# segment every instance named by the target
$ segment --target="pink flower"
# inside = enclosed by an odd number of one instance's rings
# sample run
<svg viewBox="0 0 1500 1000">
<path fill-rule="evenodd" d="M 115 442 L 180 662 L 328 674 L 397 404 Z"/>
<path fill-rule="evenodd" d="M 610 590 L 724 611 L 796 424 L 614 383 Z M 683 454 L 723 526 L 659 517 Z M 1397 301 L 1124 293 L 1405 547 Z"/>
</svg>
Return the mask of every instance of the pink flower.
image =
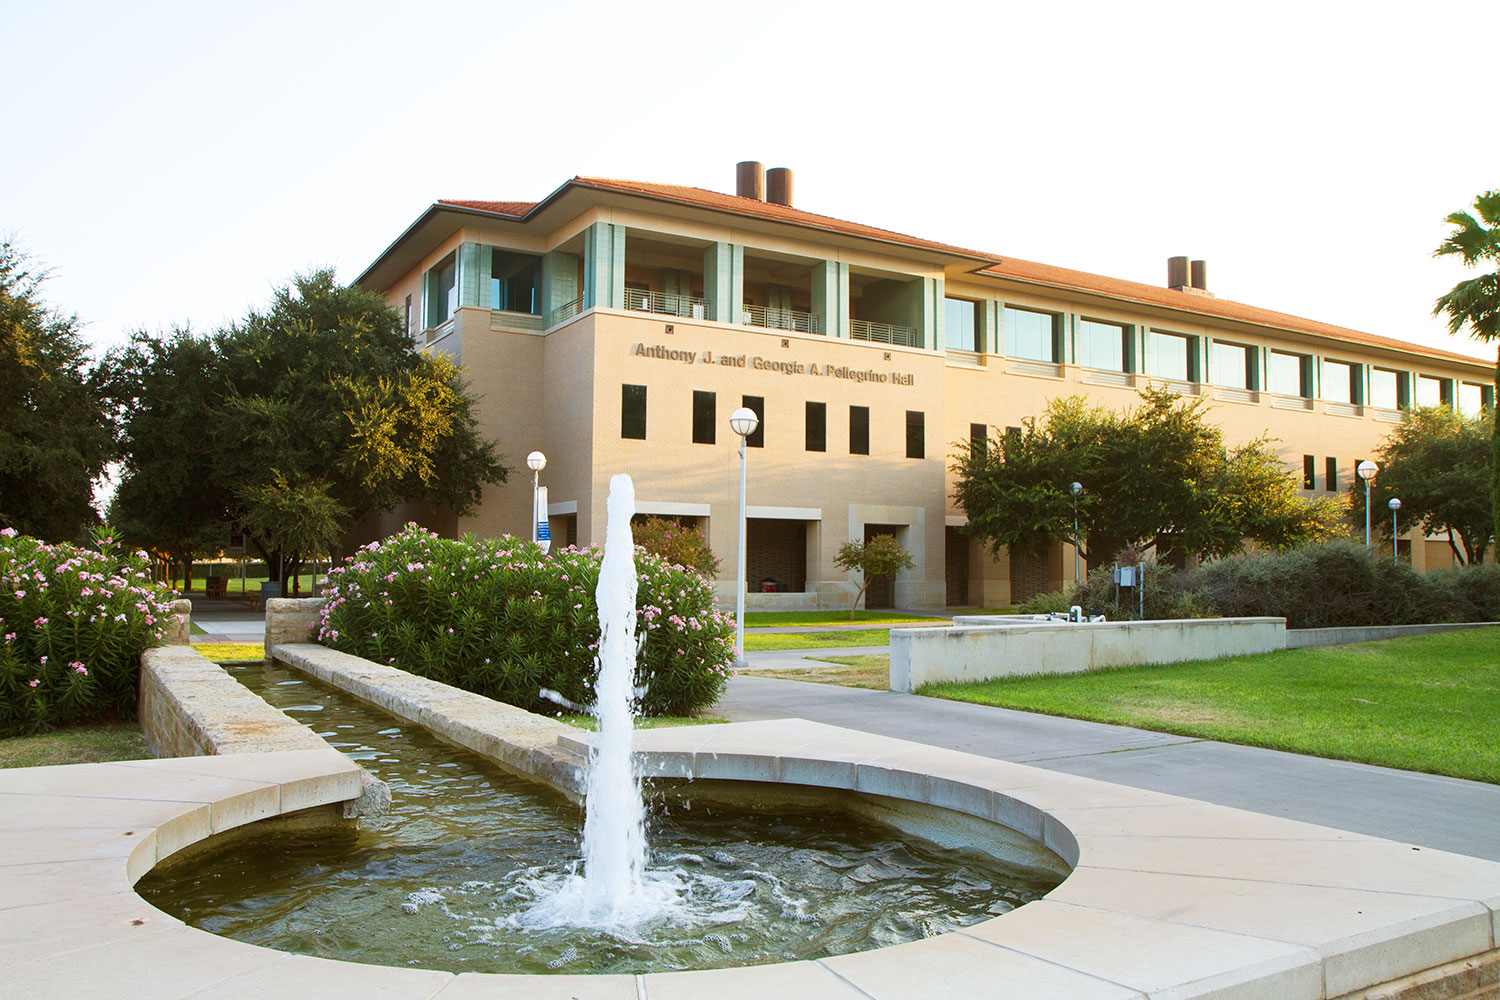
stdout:
<svg viewBox="0 0 1500 1000">
<path fill-rule="evenodd" d="M 48 624 L 48 618 L 44 617 L 38 617 L 34 623 L 35 627 L 39 628 Z"/>
<path fill-rule="evenodd" d="M 28 687 L 32 688 L 36 688 L 40 683 L 39 679 L 33 679 L 28 683 Z"/>
<path fill-rule="evenodd" d="M 74 661 L 69 663 L 69 667 L 76 673 L 83 676 L 87 676 L 88 672 L 84 665 L 80 662 Z"/>
<path fill-rule="evenodd" d="M 0 536 L 8 537 L 15 537 L 18 533 L 15 528 L 7 527 L 0 531 Z"/>
</svg>

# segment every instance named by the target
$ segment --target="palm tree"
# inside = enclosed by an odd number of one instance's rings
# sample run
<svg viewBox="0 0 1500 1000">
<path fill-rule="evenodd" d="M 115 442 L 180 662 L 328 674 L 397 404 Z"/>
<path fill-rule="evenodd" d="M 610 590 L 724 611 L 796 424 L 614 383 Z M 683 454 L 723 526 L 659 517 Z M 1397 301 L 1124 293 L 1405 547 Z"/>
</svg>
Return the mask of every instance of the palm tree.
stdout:
<svg viewBox="0 0 1500 1000">
<path fill-rule="evenodd" d="M 1455 227 L 1434 252 L 1435 256 L 1459 255 L 1467 267 L 1492 266 L 1493 270 L 1459 283 L 1435 302 L 1433 316 L 1447 315 L 1449 333 L 1457 335 L 1467 326 L 1471 336 L 1479 342 L 1500 344 L 1500 191 L 1490 191 L 1475 197 L 1474 208 L 1480 219 L 1467 211 L 1452 212 L 1445 221 Z M 1500 405 L 1493 409 L 1494 428 L 1492 438 L 1493 453 L 1491 495 L 1496 525 L 1496 538 L 1500 540 Z M 1497 351 L 1496 384 L 1497 405 L 1500 401 L 1500 351 Z"/>
</svg>

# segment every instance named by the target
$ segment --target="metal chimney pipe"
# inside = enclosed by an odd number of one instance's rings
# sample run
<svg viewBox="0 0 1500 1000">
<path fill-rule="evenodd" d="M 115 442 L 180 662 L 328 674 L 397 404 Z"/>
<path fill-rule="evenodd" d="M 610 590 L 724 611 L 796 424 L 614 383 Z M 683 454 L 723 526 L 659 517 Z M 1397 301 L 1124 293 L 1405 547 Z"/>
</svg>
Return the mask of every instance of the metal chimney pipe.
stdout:
<svg viewBox="0 0 1500 1000">
<path fill-rule="evenodd" d="M 1167 287 L 1175 289 L 1190 287 L 1189 266 L 1189 259 L 1185 256 L 1175 256 L 1168 259 L 1168 268 Z"/>
<path fill-rule="evenodd" d="M 1190 272 L 1191 285 L 1193 288 L 1206 291 L 1206 261 L 1202 260 L 1192 260 L 1190 266 Z"/>
<path fill-rule="evenodd" d="M 762 163 L 755 161 L 743 161 L 737 164 L 736 175 L 736 194 L 741 197 L 764 201 L 766 197 L 765 172 Z"/>
<path fill-rule="evenodd" d="M 767 187 L 766 201 L 790 207 L 793 202 L 793 171 L 789 168 L 779 167 L 768 170 L 766 175 Z"/>
</svg>

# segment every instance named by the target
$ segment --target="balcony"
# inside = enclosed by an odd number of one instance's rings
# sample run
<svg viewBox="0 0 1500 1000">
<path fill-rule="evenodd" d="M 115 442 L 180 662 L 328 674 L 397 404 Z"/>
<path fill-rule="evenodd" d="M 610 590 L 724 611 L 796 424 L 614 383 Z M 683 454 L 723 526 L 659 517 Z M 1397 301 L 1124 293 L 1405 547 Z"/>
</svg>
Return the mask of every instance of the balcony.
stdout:
<svg viewBox="0 0 1500 1000">
<path fill-rule="evenodd" d="M 625 288 L 624 293 L 624 308 L 628 310 L 696 319 L 710 320 L 714 318 L 711 304 L 708 300 L 691 296 L 639 289 Z"/>
<path fill-rule="evenodd" d="M 580 295 L 552 310 L 548 320 L 548 326 L 555 326 L 577 315 L 583 311 L 584 296 Z"/>
<path fill-rule="evenodd" d="M 785 308 L 763 307 L 745 303 L 743 307 L 745 325 L 810 334 L 820 334 L 818 317 L 809 313 Z"/>
<path fill-rule="evenodd" d="M 917 331 L 911 327 L 850 318 L 850 339 L 901 346 L 915 347 L 919 346 L 917 342 Z"/>
</svg>

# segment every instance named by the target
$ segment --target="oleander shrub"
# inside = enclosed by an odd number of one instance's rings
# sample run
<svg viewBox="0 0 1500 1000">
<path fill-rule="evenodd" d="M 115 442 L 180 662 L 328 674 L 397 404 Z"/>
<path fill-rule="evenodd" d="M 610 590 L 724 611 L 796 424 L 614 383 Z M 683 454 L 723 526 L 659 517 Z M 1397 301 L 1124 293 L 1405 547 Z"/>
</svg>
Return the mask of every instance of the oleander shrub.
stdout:
<svg viewBox="0 0 1500 1000">
<path fill-rule="evenodd" d="M 681 565 L 711 580 L 717 576 L 721 561 L 713 552 L 703 531 L 697 527 L 688 527 L 671 518 L 646 515 L 632 524 L 632 533 L 636 545 L 663 558 L 669 563 Z"/>
<path fill-rule="evenodd" d="M 546 688 L 579 705 L 592 705 L 599 631 L 595 593 L 603 550 L 568 547 L 546 555 L 533 543 L 512 537 L 445 539 L 409 523 L 400 533 L 365 547 L 331 572 L 316 638 L 325 645 L 535 711 L 557 713 L 559 705 L 541 694 Z M 694 572 L 637 548 L 637 684 L 640 710 L 649 715 L 687 715 L 709 706 L 722 692 L 733 661 L 733 619 L 714 610 L 711 583 Z"/>
<path fill-rule="evenodd" d="M 140 657 L 146 648 L 163 644 L 172 623 L 171 592 L 150 581 L 148 560 L 144 553 L 119 553 L 111 536 L 101 533 L 97 551 L 65 544 L 49 545 L 8 528 L 0 531 L 0 691 L 0 736 L 9 736 L 63 725 L 134 716 L 137 697 Z"/>
</svg>

